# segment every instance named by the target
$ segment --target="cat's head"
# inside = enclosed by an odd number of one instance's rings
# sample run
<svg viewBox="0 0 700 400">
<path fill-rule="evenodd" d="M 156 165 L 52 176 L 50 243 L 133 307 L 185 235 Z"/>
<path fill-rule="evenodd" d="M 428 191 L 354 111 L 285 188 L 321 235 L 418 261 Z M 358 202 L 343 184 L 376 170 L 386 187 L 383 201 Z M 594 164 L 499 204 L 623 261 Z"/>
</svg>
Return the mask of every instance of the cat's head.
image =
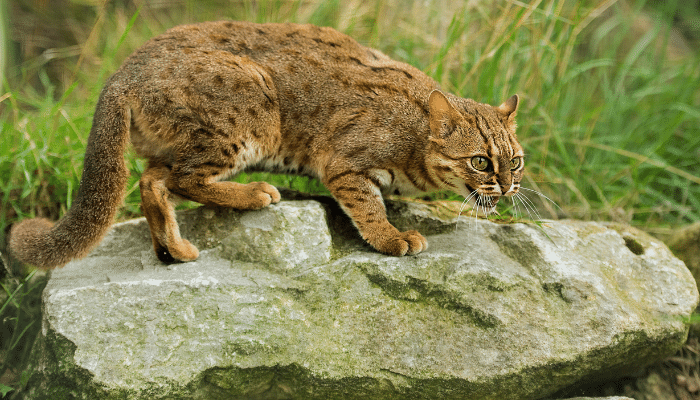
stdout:
<svg viewBox="0 0 700 400">
<path fill-rule="evenodd" d="M 519 99 L 516 94 L 497 107 L 453 96 L 448 97 L 436 89 L 429 97 L 430 125 L 430 135 L 429 142 L 431 147 L 428 160 L 434 175 L 444 187 L 467 198 L 472 206 L 476 203 L 487 214 L 493 211 L 501 196 L 512 196 L 518 192 L 524 169 L 523 150 L 515 135 L 516 126 L 515 119 Z"/>
</svg>

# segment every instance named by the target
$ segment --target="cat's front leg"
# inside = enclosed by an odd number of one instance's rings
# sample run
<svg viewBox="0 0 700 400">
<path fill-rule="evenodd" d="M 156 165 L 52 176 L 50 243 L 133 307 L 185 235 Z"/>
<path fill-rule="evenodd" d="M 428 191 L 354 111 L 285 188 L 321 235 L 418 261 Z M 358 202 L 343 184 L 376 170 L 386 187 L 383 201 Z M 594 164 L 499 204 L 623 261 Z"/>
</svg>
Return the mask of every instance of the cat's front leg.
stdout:
<svg viewBox="0 0 700 400">
<path fill-rule="evenodd" d="M 387 221 L 386 210 L 379 187 L 379 182 L 367 173 L 350 171 L 340 173 L 334 176 L 330 176 L 324 183 L 339 203 L 343 209 L 350 217 L 364 239 L 377 250 L 383 253 L 395 256 L 411 255 L 419 253 L 428 247 L 427 240 L 418 232 L 414 230 L 401 232 Z"/>
</svg>

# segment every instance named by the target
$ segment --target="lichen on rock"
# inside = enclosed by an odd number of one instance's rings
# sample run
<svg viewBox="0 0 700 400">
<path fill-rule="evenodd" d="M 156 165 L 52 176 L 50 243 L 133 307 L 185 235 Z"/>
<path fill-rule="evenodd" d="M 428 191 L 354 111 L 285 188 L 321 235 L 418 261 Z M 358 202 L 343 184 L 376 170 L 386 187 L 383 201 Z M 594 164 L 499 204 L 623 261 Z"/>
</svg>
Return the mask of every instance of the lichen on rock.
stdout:
<svg viewBox="0 0 700 400">
<path fill-rule="evenodd" d="M 688 327 L 684 321 L 699 302 L 696 284 L 685 266 L 660 242 L 632 228 L 580 221 L 550 221 L 545 224 L 497 224 L 482 220 L 444 219 L 426 210 L 425 205 L 390 205 L 391 219 L 421 229 L 431 243 L 428 251 L 412 257 L 389 257 L 372 251 L 346 226 L 329 201 L 288 201 L 254 212 L 202 208 L 178 213 L 182 233 L 202 250 L 198 261 L 164 266 L 153 254 L 144 219 L 117 225 L 94 253 L 53 273 L 43 295 L 44 309 L 43 331 L 33 352 L 34 372 L 23 392 L 26 399 L 84 398 L 173 399 L 395 399 L 540 399 L 580 381 L 608 378 L 672 354 L 684 342 Z"/>
</svg>

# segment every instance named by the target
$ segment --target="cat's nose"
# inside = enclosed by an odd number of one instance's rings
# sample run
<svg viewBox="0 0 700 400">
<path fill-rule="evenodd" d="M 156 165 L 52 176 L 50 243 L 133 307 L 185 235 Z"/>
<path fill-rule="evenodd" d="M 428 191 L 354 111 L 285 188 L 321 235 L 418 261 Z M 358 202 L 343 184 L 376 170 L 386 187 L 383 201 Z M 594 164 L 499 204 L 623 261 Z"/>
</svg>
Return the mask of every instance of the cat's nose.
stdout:
<svg viewBox="0 0 700 400">
<path fill-rule="evenodd" d="M 513 184 L 511 186 L 505 187 L 501 186 L 501 190 L 504 196 L 511 196 L 517 193 L 517 186 Z"/>
</svg>

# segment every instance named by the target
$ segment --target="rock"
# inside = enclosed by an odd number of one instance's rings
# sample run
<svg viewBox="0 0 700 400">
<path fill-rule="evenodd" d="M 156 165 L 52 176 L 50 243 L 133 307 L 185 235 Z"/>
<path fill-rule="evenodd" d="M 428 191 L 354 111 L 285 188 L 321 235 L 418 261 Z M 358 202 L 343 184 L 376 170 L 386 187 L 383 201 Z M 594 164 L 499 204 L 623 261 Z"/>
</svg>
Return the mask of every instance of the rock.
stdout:
<svg viewBox="0 0 700 400">
<path fill-rule="evenodd" d="M 679 230 L 667 241 L 668 246 L 678 258 L 685 262 L 686 265 L 693 275 L 696 281 L 700 281 L 700 223 L 695 223 Z"/>
<path fill-rule="evenodd" d="M 475 219 L 437 218 L 429 205 L 388 202 L 393 219 L 405 229 L 417 225 L 428 237 L 430 249 L 416 256 L 396 258 L 377 254 L 361 241 L 349 221 L 330 200 L 285 201 L 259 211 L 245 212 L 203 208 L 178 213 L 182 233 L 202 250 L 196 262 L 164 265 L 152 253 L 146 220 L 140 219 L 116 225 L 102 244 L 86 258 L 54 271 L 43 294 L 43 330 L 33 350 L 31 375 L 22 395 L 27 399 L 542 399 L 580 382 L 609 379 L 672 354 L 685 342 L 688 328 L 685 321 L 698 303 L 697 285 L 684 265 L 660 242 L 635 229 L 620 225 L 570 221 L 501 224 Z"/>
<path fill-rule="evenodd" d="M 634 399 L 627 397 L 615 396 L 611 396 L 613 397 L 580 397 L 565 399 L 566 400 L 634 400 Z"/>
<path fill-rule="evenodd" d="M 637 400 L 665 400 L 677 398 L 672 386 L 669 382 L 662 378 L 659 374 L 653 372 L 645 377 L 641 378 L 636 381 L 636 385 L 638 388 L 636 395 Z"/>
<path fill-rule="evenodd" d="M 611 397 L 580 397 L 565 399 L 566 400 L 634 400 L 634 399 L 627 397 L 613 396 Z"/>
</svg>

